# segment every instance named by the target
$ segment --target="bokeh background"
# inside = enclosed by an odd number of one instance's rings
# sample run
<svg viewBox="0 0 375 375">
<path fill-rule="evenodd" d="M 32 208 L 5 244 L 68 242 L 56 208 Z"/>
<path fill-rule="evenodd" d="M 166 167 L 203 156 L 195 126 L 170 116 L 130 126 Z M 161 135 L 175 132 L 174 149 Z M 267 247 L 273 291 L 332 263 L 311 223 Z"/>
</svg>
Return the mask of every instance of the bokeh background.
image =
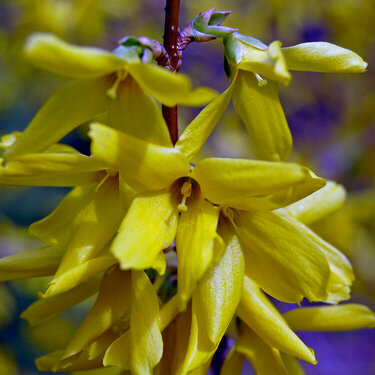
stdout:
<svg viewBox="0 0 375 375">
<path fill-rule="evenodd" d="M 293 72 L 293 81 L 289 86 L 281 88 L 280 96 L 294 139 L 294 153 L 290 159 L 308 166 L 322 176 L 342 183 L 348 191 L 348 201 L 344 208 L 316 224 L 314 230 L 345 253 L 353 264 L 357 278 L 353 287 L 352 301 L 366 304 L 375 310 L 375 70 L 375 0 L 207 0 L 191 1 L 181 0 L 181 27 L 190 22 L 198 12 L 215 7 L 219 10 L 232 10 L 225 25 L 237 28 L 243 34 L 258 38 L 268 44 L 274 40 L 281 40 L 285 47 L 302 42 L 325 40 L 353 50 L 361 55 L 369 64 L 368 71 L 361 75 L 342 75 Z M 115 48 L 118 40 L 126 35 L 147 36 L 162 41 L 164 0 L 0 0 L 0 135 L 17 130 L 22 131 L 40 107 L 57 87 L 61 86 L 67 80 L 33 67 L 23 58 L 22 47 L 28 35 L 36 31 L 52 32 L 73 43 L 103 47 L 109 49 Z M 43 290 L 48 280 L 37 279 L 1 284 L 0 289 L 0 375 L 27 374 L 38 374 L 33 362 L 34 358 L 64 345 L 93 302 L 89 300 L 66 313 L 31 329 L 26 322 L 21 321 L 18 316 L 36 297 L 39 290 Z M 69 190 L 65 188 L 40 188 L 0 187 L 0 257 L 38 247 L 39 243 L 27 235 L 27 226 L 50 213 Z M 362 330 L 357 332 L 334 333 L 301 333 L 302 339 L 317 352 L 318 366 L 303 365 L 308 375 L 375 375 L 375 331 Z M 204 44 L 192 44 L 184 53 L 182 71 L 191 77 L 195 85 L 207 85 L 222 91 L 229 85 L 222 68 L 223 55 L 221 40 Z M 232 109 L 228 108 L 217 128 L 199 157 L 210 155 L 233 157 L 253 157 L 252 149 L 241 121 Z M 87 123 L 62 140 L 84 153 L 89 153 L 89 144 L 86 135 Z M 199 111 L 180 108 L 180 129 L 184 128 Z M 212 373 L 216 375 L 221 353 L 226 350 L 224 343 L 215 359 Z M 253 374 L 250 366 L 246 365 L 243 374 Z M 289 306 L 277 305 L 283 312 Z"/>
</svg>

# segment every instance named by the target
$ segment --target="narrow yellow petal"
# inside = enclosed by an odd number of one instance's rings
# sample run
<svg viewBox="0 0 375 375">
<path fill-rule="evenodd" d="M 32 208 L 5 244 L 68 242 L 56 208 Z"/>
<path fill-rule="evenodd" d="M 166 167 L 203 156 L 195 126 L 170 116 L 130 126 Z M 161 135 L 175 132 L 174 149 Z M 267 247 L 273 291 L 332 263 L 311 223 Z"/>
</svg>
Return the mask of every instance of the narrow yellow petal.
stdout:
<svg viewBox="0 0 375 375">
<path fill-rule="evenodd" d="M 236 308 L 240 300 L 242 294 L 245 265 L 243 254 L 237 238 L 229 223 L 222 222 L 219 228 L 219 233 L 223 239 L 226 247 L 225 251 L 219 262 L 206 272 L 193 295 L 192 313 L 197 316 L 197 322 L 199 333 L 199 341 L 198 345 L 201 350 L 211 350 L 217 347 L 235 313 Z"/>
<path fill-rule="evenodd" d="M 71 234 L 71 229 L 76 218 L 79 214 L 89 203 L 95 197 L 95 188 L 92 186 L 78 186 L 73 189 L 60 203 L 56 209 L 51 214 L 39 221 L 32 224 L 29 228 L 29 233 L 41 241 L 51 245 L 57 244 L 69 238 Z"/>
<path fill-rule="evenodd" d="M 342 185 L 339 185 L 332 181 L 328 181 L 325 187 L 298 201 L 290 205 L 285 208 L 291 215 L 295 217 L 303 223 L 308 225 L 317 221 L 342 207 L 345 201 L 346 193 Z"/>
<path fill-rule="evenodd" d="M 87 204 L 83 207 L 75 218 L 72 224 L 71 234 L 66 251 L 59 268 L 52 283 L 57 288 L 55 281 L 69 271 L 83 264 L 87 261 L 95 257 L 108 243 L 113 238 L 124 215 L 124 211 L 120 197 L 117 177 L 109 177 L 99 188 L 93 185 L 94 192 L 91 199 L 87 201 Z"/>
<path fill-rule="evenodd" d="M 282 52 L 286 61 L 288 68 L 292 70 L 312 71 L 316 72 L 335 73 L 360 73 L 365 71 L 367 64 L 360 56 L 352 51 L 328 42 L 309 42 L 295 45 L 290 47 L 282 48 Z"/>
<path fill-rule="evenodd" d="M 98 291 L 100 284 L 100 278 L 93 278 L 62 294 L 52 297 L 39 299 L 22 312 L 21 318 L 26 319 L 32 326 L 40 323 L 64 311 L 86 299 Z"/>
<path fill-rule="evenodd" d="M 245 43 L 240 42 L 242 48 L 243 54 L 241 62 L 237 65 L 238 69 L 245 70 L 261 76 L 261 79 L 265 78 L 285 84 L 289 84 L 291 80 L 291 76 L 288 70 L 281 47 L 282 43 L 279 41 L 273 41 L 266 50 L 260 49 Z"/>
<path fill-rule="evenodd" d="M 124 133 L 100 124 L 92 124 L 89 134 L 92 139 L 92 154 L 107 163 L 112 169 L 120 171 L 122 175 L 131 186 L 137 190 L 155 190 L 164 189 L 170 187 L 172 183 L 180 177 L 187 176 L 190 170 L 190 166 L 188 161 L 184 154 L 174 148 L 164 147 L 149 143 Z"/>
<path fill-rule="evenodd" d="M 237 351 L 246 357 L 252 365 L 257 375 L 288 375 L 288 373 L 283 362 L 279 351 L 269 346 L 265 343 L 253 332 L 246 327 L 241 335 L 236 344 Z"/>
<path fill-rule="evenodd" d="M 211 361 L 212 358 L 217 349 L 219 341 L 216 346 L 211 349 L 205 348 L 201 348 L 199 345 L 199 338 L 200 332 L 198 326 L 197 315 L 192 313 L 191 312 L 189 303 L 186 313 L 191 315 L 191 319 L 187 317 L 180 321 L 181 326 L 177 325 L 176 329 L 180 331 L 182 329 L 187 332 L 177 332 L 176 342 L 175 365 L 173 373 L 175 375 L 184 375 L 189 374 L 193 371 L 197 370 Z"/>
<path fill-rule="evenodd" d="M 164 275 L 166 270 L 166 260 L 163 251 L 162 251 L 158 253 L 152 264 L 151 268 L 154 268 L 159 274 L 160 275 Z"/>
<path fill-rule="evenodd" d="M 51 297 L 60 294 L 69 290 L 84 282 L 90 278 L 96 275 L 110 267 L 116 263 L 116 260 L 111 256 L 102 256 L 89 260 L 74 267 L 72 267 L 60 275 L 53 278 L 49 285 L 47 291 L 43 295 L 43 297 Z"/>
<path fill-rule="evenodd" d="M 217 96 L 217 92 L 209 88 L 201 87 L 193 90 L 189 79 L 186 75 L 174 73 L 162 67 L 152 64 L 131 64 L 129 67 L 129 71 L 132 76 L 144 90 L 160 102 L 170 107 L 177 105 L 196 106 L 201 106 L 211 101 Z"/>
<path fill-rule="evenodd" d="M 130 365 L 131 345 L 132 345 L 131 341 L 130 330 L 128 330 L 123 334 L 109 346 L 104 356 L 103 363 L 104 366 L 117 366 L 124 370 L 130 370 Z"/>
<path fill-rule="evenodd" d="M 228 200 L 223 205 L 241 209 L 270 210 L 275 210 L 297 201 L 322 188 L 325 184 L 325 180 L 316 176 L 309 170 L 307 168 L 301 167 L 305 174 L 305 178 L 301 181 L 290 184 L 288 188 L 287 184 L 277 192 L 265 195 L 260 194 L 255 196 L 249 197 L 239 195 L 238 197 L 228 195 Z M 262 163 L 268 163 L 269 170 L 267 174 L 260 176 L 258 182 L 263 178 L 265 182 L 268 179 L 272 179 L 272 172 L 274 167 L 277 171 L 277 164 L 282 164 L 283 168 L 287 167 L 287 163 L 267 162 Z M 288 178 L 288 175 L 280 176 L 280 182 L 283 181 L 282 178 Z M 278 187 L 276 179 L 275 180 L 274 188 Z M 231 184 L 233 181 L 229 181 Z"/>
<path fill-rule="evenodd" d="M 151 283 L 146 274 L 142 271 L 132 271 L 132 295 L 130 325 L 130 332 L 132 344 L 131 349 L 131 370 L 134 375 L 143 375 L 152 374 L 152 370 L 160 360 L 162 356 L 163 344 L 159 326 L 159 306 L 157 296 Z"/>
<path fill-rule="evenodd" d="M 305 179 L 299 184 L 297 184 L 285 191 L 274 195 L 269 198 L 269 203 L 275 205 L 274 209 L 285 206 L 308 196 L 326 185 L 326 180 L 318 176 L 308 168 L 304 167 L 304 170 L 306 174 Z"/>
<path fill-rule="evenodd" d="M 161 359 L 163 350 L 163 344 L 159 322 L 159 309 L 158 298 L 152 285 L 146 274 L 142 271 L 132 271 L 131 315 L 130 316 L 130 329 L 112 343 L 105 354 L 103 362 L 105 366 L 118 366 L 125 370 L 130 369 L 132 374 L 139 375 L 143 375 L 152 374 L 153 369 Z"/>
<path fill-rule="evenodd" d="M 206 201 L 201 195 L 198 186 L 194 184 L 192 194 L 186 201 L 187 210 L 180 213 L 176 238 L 178 273 L 178 293 L 181 303 L 181 309 L 185 309 L 188 302 L 198 282 L 213 263 L 216 255 L 221 252 L 223 245 L 222 241 L 216 231 L 218 222 L 219 212 L 218 208 Z"/>
<path fill-rule="evenodd" d="M 29 60 L 39 67 L 64 76 L 76 78 L 85 78 L 98 77 L 115 71 L 125 66 L 126 62 L 110 52 L 102 49 L 91 47 L 81 47 L 70 44 L 62 40 L 53 34 L 41 33 L 35 33 L 30 36 L 24 48 L 24 51 Z"/>
<path fill-rule="evenodd" d="M 27 153 L 35 153 L 44 150 L 49 146 L 59 141 L 62 137 L 81 124 L 106 111 L 108 107 L 110 100 L 105 91 L 112 85 L 111 79 L 105 78 L 80 80 L 68 84 L 58 89 L 39 111 L 19 138 L 5 153 L 5 157 L 8 159 Z"/>
<path fill-rule="evenodd" d="M 213 203 L 243 209 L 249 208 L 253 200 L 248 198 L 260 196 L 264 197 L 269 194 L 289 191 L 290 188 L 302 183 L 308 178 L 306 169 L 298 164 L 248 160 L 243 159 L 217 158 L 208 158 L 198 162 L 192 172 L 192 177 L 199 182 L 203 195 Z"/>
<path fill-rule="evenodd" d="M 250 212 L 238 211 L 234 218 L 237 228 L 237 233 L 240 239 L 246 262 L 246 275 L 252 279 L 265 291 L 272 296 L 284 302 L 293 303 L 301 301 L 305 295 L 310 301 L 324 301 L 327 297 L 327 289 L 330 273 L 329 265 L 322 249 L 308 236 L 290 223 L 274 213 L 266 211 L 256 211 Z"/>
<path fill-rule="evenodd" d="M 0 185 L 6 184 L 9 185 L 26 185 L 49 186 L 73 186 L 77 184 L 86 184 L 94 182 L 101 174 L 96 172 L 104 169 L 102 165 L 95 159 L 79 153 L 51 153 L 47 153 L 29 154 L 23 155 L 7 160 L 0 159 Z"/>
<path fill-rule="evenodd" d="M 269 346 L 314 364 L 316 361 L 313 351 L 306 346 L 290 328 L 282 316 L 254 281 L 245 276 L 244 283 L 244 288 L 241 300 L 237 310 L 238 316 Z"/>
<path fill-rule="evenodd" d="M 184 375 L 184 372 L 182 371 L 182 367 L 187 356 L 190 335 L 191 329 L 192 320 L 191 307 L 191 302 L 189 302 L 187 309 L 183 312 L 179 314 L 174 322 L 174 334 L 173 339 L 174 343 L 173 348 L 173 353 L 169 353 L 172 359 L 171 364 L 171 375 Z M 185 373 L 187 370 L 185 368 Z"/>
<path fill-rule="evenodd" d="M 108 270 L 102 281 L 97 299 L 95 303 L 81 324 L 77 329 L 68 344 L 64 352 L 62 359 L 70 357 L 78 353 L 85 347 L 100 336 L 108 329 L 114 325 L 127 311 L 130 307 L 131 299 L 131 276 L 129 271 L 121 271 L 116 267 Z"/>
<path fill-rule="evenodd" d="M 112 101 L 109 108 L 109 122 L 111 126 L 132 136 L 151 143 L 167 147 L 173 147 L 167 126 L 163 118 L 160 108 L 157 104 L 148 94 L 143 91 L 130 75 L 119 87 L 117 91 L 117 99 Z"/>
<path fill-rule="evenodd" d="M 328 294 L 326 299 L 322 301 L 333 303 L 337 303 L 343 300 L 346 300 L 350 298 L 350 287 L 354 279 L 354 273 L 351 265 L 348 259 L 337 249 L 325 241 L 306 226 L 293 217 L 287 214 L 283 214 L 281 210 L 280 216 L 300 232 L 305 234 L 313 241 L 315 245 L 320 247 L 328 262 L 330 269 L 330 275 L 327 290 Z"/>
<path fill-rule="evenodd" d="M 37 358 L 35 362 L 37 367 L 39 371 L 56 372 L 62 372 L 83 371 L 93 369 L 102 368 L 102 358 L 99 357 L 93 360 L 88 359 L 87 355 L 84 352 L 69 359 L 64 361 L 63 363 L 60 363 L 60 360 L 63 354 L 63 350 L 58 350 L 48 354 L 41 357 Z"/>
<path fill-rule="evenodd" d="M 132 203 L 121 225 L 117 235 L 111 247 L 111 251 L 118 260 L 122 269 L 145 269 L 153 266 L 159 253 L 173 242 L 176 232 L 178 215 L 176 198 L 172 190 L 159 192 L 145 193 L 136 197 Z"/>
<path fill-rule="evenodd" d="M 53 275 L 57 269 L 63 256 L 64 250 L 63 246 L 48 246 L 39 249 L 23 252 L 5 257 L 0 258 L 0 281 L 6 281 Z"/>
<path fill-rule="evenodd" d="M 358 304 L 341 304 L 343 305 L 331 306 L 319 306 L 295 309 L 284 314 L 285 319 L 293 330 L 308 331 L 347 331 L 368 328 L 375 328 L 375 313 L 365 306 Z"/>
<path fill-rule="evenodd" d="M 288 158 L 292 150 L 292 139 L 286 119 L 281 105 L 279 100 L 277 83 L 270 81 L 265 85 L 260 88 L 253 72 L 239 71 L 236 81 L 233 93 L 233 102 L 235 110 L 241 118 L 245 125 L 256 154 L 261 159 L 275 161 L 280 161 Z"/>
<path fill-rule="evenodd" d="M 224 92 L 205 107 L 186 128 L 176 143 L 175 147 L 186 155 L 186 156 L 190 161 L 197 154 L 213 131 L 222 116 L 228 105 L 232 94 L 236 78 L 234 78 L 230 86 Z"/>
<path fill-rule="evenodd" d="M 88 358 L 91 360 L 96 358 L 99 356 L 103 357 L 108 348 L 114 341 L 118 339 L 119 335 L 119 333 L 116 328 L 112 329 L 109 329 L 106 331 L 89 345 L 84 349 L 87 353 Z M 118 369 L 119 371 L 122 369 Z"/>
</svg>

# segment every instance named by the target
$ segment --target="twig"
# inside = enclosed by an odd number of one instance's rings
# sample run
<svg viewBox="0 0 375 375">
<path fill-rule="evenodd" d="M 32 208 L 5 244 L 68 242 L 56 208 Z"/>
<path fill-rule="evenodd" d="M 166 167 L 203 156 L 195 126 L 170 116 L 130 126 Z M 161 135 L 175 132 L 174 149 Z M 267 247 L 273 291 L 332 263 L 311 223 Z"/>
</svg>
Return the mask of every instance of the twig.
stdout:
<svg viewBox="0 0 375 375">
<path fill-rule="evenodd" d="M 180 58 L 177 49 L 177 40 L 179 32 L 178 23 L 179 25 L 179 14 L 180 0 L 166 0 L 165 17 L 164 40 L 164 46 L 169 56 L 170 62 L 170 66 L 173 71 L 178 71 L 178 66 Z M 177 106 L 173 107 L 162 106 L 162 112 L 168 127 L 172 142 L 175 144 L 178 139 L 178 123 Z"/>
</svg>

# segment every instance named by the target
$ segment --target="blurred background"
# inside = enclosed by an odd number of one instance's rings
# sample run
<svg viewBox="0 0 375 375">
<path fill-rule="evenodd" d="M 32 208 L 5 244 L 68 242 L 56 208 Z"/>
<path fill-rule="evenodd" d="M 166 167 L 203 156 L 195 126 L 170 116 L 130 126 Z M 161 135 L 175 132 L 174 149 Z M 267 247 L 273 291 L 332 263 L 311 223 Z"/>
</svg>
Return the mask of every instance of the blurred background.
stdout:
<svg viewBox="0 0 375 375">
<path fill-rule="evenodd" d="M 242 34 L 253 36 L 268 44 L 274 40 L 280 40 L 286 46 L 312 41 L 328 41 L 350 49 L 361 55 L 369 63 L 368 72 L 360 75 L 344 75 L 292 72 L 293 82 L 287 87 L 281 87 L 280 97 L 294 138 L 294 152 L 291 159 L 312 168 L 316 173 L 328 179 L 333 179 L 344 185 L 348 192 L 348 200 L 344 208 L 314 225 L 314 230 L 345 253 L 353 264 L 357 278 L 353 287 L 352 301 L 363 303 L 375 309 L 375 75 L 375 0 L 334 0 L 316 1 L 294 0 L 211 0 L 189 1 L 181 0 L 181 27 L 190 22 L 198 12 L 213 8 L 232 11 L 225 24 L 239 29 Z M 0 0 L 0 135 L 17 130 L 22 131 L 54 90 L 66 82 L 63 78 L 33 67 L 22 57 L 22 47 L 28 35 L 36 31 L 52 32 L 70 42 L 85 45 L 100 46 L 110 50 L 115 48 L 119 39 L 126 35 L 147 36 L 162 41 L 164 18 L 164 0 Z M 38 374 L 32 361 L 38 356 L 63 346 L 90 306 L 90 300 L 76 307 L 65 314 L 31 329 L 26 322 L 21 321 L 18 316 L 37 296 L 38 291 L 43 290 L 48 280 L 38 279 L 2 284 L 0 290 L 0 375 Z M 27 226 L 50 213 L 69 190 L 65 188 L 40 188 L 0 187 L 0 257 L 39 247 L 38 242 L 27 235 Z M 362 330 L 354 332 L 334 333 L 304 333 L 300 335 L 307 345 L 315 349 L 318 361 L 316 366 L 303 364 L 307 374 L 354 375 L 375 375 L 375 331 Z M 192 44 L 185 50 L 181 72 L 188 74 L 196 85 L 207 85 L 222 91 L 229 85 L 222 67 L 223 56 L 222 41 L 216 41 L 205 44 Z M 240 119 L 230 106 L 199 157 L 210 155 L 233 157 L 253 157 L 252 148 Z M 86 154 L 90 153 L 85 124 L 62 140 Z M 180 130 L 184 128 L 200 110 L 180 109 Z M 245 366 L 244 373 L 253 374 L 249 366 Z M 211 374 L 219 374 L 213 368 Z"/>
</svg>

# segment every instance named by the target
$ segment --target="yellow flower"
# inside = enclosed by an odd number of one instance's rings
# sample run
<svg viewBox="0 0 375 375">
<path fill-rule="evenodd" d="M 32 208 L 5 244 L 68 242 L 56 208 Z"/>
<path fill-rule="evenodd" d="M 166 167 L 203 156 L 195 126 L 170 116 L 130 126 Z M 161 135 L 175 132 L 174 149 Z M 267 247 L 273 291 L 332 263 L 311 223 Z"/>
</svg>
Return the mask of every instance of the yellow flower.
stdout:
<svg viewBox="0 0 375 375">
<path fill-rule="evenodd" d="M 233 77 L 231 84 L 227 90 L 205 107 L 193 121 L 189 133 L 184 134 L 187 138 L 193 136 L 203 144 L 214 129 L 232 98 L 235 110 L 241 118 L 245 125 L 256 154 L 260 159 L 278 161 L 287 159 L 292 151 L 292 139 L 284 113 L 279 100 L 278 83 L 288 84 L 291 79 L 289 70 L 296 70 L 333 73 L 355 73 L 364 72 L 367 66 L 360 56 L 351 51 L 327 42 L 304 43 L 281 49 L 281 42 L 276 41 L 267 46 L 257 39 L 239 34 L 235 32 L 224 39 L 226 58 L 230 65 Z M 184 139 L 180 139 L 176 148 L 183 147 Z M 195 155 L 196 151 L 193 147 L 190 151 Z"/>
<path fill-rule="evenodd" d="M 92 139 L 92 154 L 110 169 L 118 171 L 127 183 L 139 193 L 134 199 L 111 247 L 111 251 L 119 261 L 122 269 L 146 269 L 153 266 L 163 250 L 172 244 L 176 237 L 178 268 L 178 285 L 179 295 L 183 304 L 188 301 L 198 281 L 221 252 L 222 242 L 216 232 L 220 212 L 218 205 L 232 207 L 244 210 L 249 208 L 267 210 L 282 207 L 309 194 L 322 186 L 325 182 L 310 173 L 305 167 L 290 163 L 278 163 L 237 159 L 210 158 L 199 161 L 190 171 L 189 157 L 176 148 L 165 147 L 146 142 L 106 126 L 98 124 L 92 124 L 89 134 Z"/>
<path fill-rule="evenodd" d="M 133 101 L 136 101 L 138 93 L 150 95 L 167 106 L 174 106 L 178 104 L 196 106 L 202 105 L 213 99 L 217 95 L 213 90 L 206 88 L 198 88 L 192 91 L 189 79 L 181 74 L 175 74 L 152 63 L 143 63 L 138 54 L 139 50 L 133 47 L 120 46 L 112 52 L 97 48 L 73 46 L 63 41 L 51 34 L 38 33 L 31 36 L 25 47 L 25 54 L 32 62 L 40 67 L 61 75 L 78 79 L 58 90 L 37 113 L 25 131 L 5 153 L 7 159 L 27 153 L 33 153 L 45 150 L 49 146 L 58 141 L 65 135 L 79 125 L 99 114 L 109 111 L 110 122 L 120 102 L 129 98 L 129 90 L 133 89 Z M 147 108 L 141 108 L 140 111 L 147 111 Z"/>
</svg>

